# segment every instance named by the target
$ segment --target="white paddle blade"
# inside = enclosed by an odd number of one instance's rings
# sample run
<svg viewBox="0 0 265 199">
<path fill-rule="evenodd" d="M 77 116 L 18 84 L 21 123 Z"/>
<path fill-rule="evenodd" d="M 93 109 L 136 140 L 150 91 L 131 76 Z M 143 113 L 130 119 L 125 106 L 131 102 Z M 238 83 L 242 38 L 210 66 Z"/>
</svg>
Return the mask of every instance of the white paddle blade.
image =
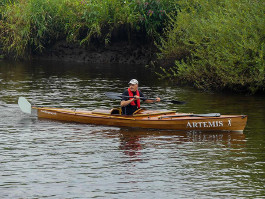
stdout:
<svg viewBox="0 0 265 199">
<path fill-rule="evenodd" d="M 31 114 L 31 105 L 27 100 L 27 99 L 23 97 L 19 97 L 18 104 L 22 112 L 29 114 Z"/>
</svg>

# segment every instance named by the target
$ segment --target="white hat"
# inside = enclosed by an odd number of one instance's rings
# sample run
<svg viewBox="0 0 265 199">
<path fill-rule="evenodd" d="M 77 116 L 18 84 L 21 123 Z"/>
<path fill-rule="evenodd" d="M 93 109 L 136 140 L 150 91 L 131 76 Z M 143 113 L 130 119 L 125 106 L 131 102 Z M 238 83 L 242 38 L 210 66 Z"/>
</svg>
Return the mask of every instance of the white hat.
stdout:
<svg viewBox="0 0 265 199">
<path fill-rule="evenodd" d="M 129 84 L 138 84 L 138 81 L 135 79 L 131 79 L 133 80 L 130 80 Z"/>
</svg>

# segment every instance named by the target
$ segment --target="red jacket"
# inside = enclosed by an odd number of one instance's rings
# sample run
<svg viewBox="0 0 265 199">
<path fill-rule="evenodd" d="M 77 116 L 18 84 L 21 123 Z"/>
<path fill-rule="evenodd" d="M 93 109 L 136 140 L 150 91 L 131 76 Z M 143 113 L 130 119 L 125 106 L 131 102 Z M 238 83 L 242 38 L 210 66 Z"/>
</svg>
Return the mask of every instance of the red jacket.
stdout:
<svg viewBox="0 0 265 199">
<path fill-rule="evenodd" d="M 132 98 L 129 99 L 133 99 L 134 96 L 133 96 L 133 92 L 129 89 L 131 88 L 128 88 L 128 92 L 130 97 L 132 97 Z M 140 99 L 138 99 L 136 100 L 137 106 L 139 109 L 140 107 Z M 140 95 L 138 90 L 136 90 L 136 95 L 140 97 Z M 133 102 L 132 100 L 131 105 L 135 106 L 136 105 L 134 100 Z"/>
</svg>

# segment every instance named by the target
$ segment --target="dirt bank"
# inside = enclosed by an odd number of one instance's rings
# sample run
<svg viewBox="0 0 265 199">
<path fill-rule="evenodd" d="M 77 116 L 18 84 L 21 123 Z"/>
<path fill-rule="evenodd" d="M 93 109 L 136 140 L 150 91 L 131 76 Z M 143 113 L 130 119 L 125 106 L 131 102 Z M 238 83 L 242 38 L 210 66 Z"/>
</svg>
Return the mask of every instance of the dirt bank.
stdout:
<svg viewBox="0 0 265 199">
<path fill-rule="evenodd" d="M 36 59 L 54 60 L 73 61 L 91 63 L 114 63 L 143 64 L 147 64 L 154 58 L 155 54 L 155 47 L 147 44 L 142 44 L 138 42 L 129 43 L 128 41 L 120 41 L 112 42 L 108 46 L 97 45 L 92 43 L 87 47 L 83 47 L 78 44 L 70 44 L 65 41 L 58 41 L 52 46 L 48 48 L 40 55 L 34 55 L 33 58 Z"/>
</svg>

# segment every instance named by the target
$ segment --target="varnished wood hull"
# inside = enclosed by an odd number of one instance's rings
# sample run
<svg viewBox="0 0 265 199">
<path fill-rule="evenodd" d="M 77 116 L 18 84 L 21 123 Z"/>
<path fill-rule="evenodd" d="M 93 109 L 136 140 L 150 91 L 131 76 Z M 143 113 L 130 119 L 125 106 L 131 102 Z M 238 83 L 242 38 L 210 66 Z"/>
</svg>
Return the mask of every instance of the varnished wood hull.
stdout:
<svg viewBox="0 0 265 199">
<path fill-rule="evenodd" d="M 247 116 L 243 115 L 222 115 L 219 117 L 192 117 L 187 114 L 180 113 L 176 113 L 172 111 L 143 111 L 138 114 L 133 116 L 113 115 L 107 110 L 83 111 L 77 111 L 65 109 L 47 108 L 34 108 L 37 109 L 39 119 L 40 118 L 46 118 L 48 119 L 82 123 L 100 125 L 105 125 L 121 127 L 134 127 L 156 129 L 161 129 L 182 130 L 186 131 L 189 130 L 212 131 L 243 131 L 246 125 L 247 120 Z"/>
</svg>

